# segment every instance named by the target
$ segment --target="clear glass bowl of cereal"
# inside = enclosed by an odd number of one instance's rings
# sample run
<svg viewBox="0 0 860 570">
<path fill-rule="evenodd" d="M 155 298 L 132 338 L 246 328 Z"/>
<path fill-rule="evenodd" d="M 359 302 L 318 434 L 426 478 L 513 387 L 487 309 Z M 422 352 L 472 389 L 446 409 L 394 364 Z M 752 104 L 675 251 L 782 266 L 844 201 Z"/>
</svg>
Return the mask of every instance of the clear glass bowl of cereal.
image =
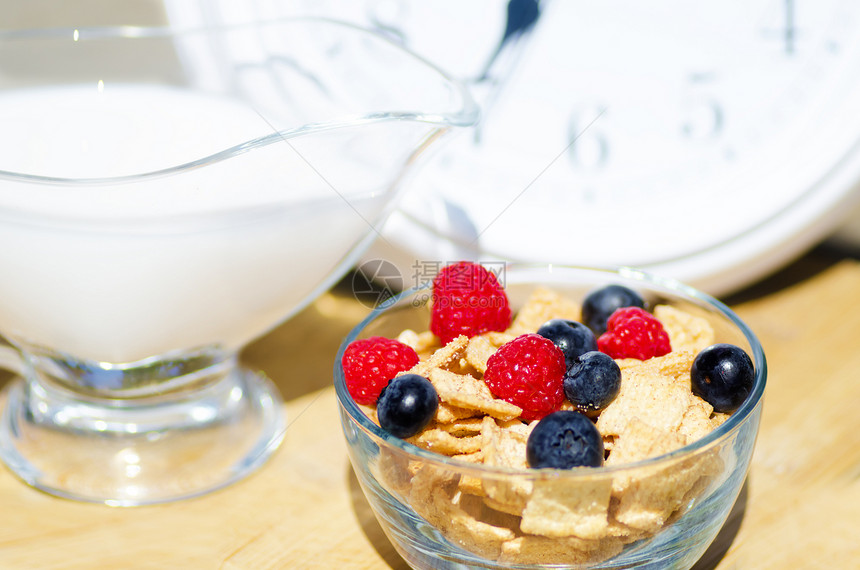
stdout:
<svg viewBox="0 0 860 570">
<path fill-rule="evenodd" d="M 759 426 L 766 375 L 765 353 L 753 332 L 724 304 L 683 284 L 631 269 L 496 264 L 488 269 L 503 288 L 512 313 L 506 330 L 485 331 L 443 342 L 429 330 L 434 286 L 431 281 L 387 300 L 354 329 L 344 341 L 335 361 L 334 378 L 342 425 L 353 469 L 380 524 L 400 555 L 414 568 L 630 568 L 690 568 L 703 554 L 723 526 L 745 482 Z M 670 353 L 645 359 L 615 358 L 622 377 L 620 390 L 602 411 L 587 413 L 603 439 L 603 464 L 565 468 L 530 467 L 529 437 L 539 419 L 524 419 L 509 402 L 488 391 L 482 377 L 492 365 L 492 353 L 519 336 L 533 333 L 550 318 L 582 321 L 582 299 L 608 285 L 619 285 L 638 294 L 650 314 L 660 321 L 672 344 Z M 384 388 L 378 403 L 356 403 L 347 382 L 345 351 L 361 339 L 390 338 L 413 348 L 420 361 L 405 372 L 429 379 L 439 399 L 431 417 L 415 433 L 395 435 L 379 426 L 383 399 L 394 383 Z M 726 344 L 742 349 L 753 365 L 745 395 L 735 409 L 721 412 L 692 392 L 691 365 L 706 347 Z M 577 410 L 565 397 L 561 410 Z"/>
</svg>

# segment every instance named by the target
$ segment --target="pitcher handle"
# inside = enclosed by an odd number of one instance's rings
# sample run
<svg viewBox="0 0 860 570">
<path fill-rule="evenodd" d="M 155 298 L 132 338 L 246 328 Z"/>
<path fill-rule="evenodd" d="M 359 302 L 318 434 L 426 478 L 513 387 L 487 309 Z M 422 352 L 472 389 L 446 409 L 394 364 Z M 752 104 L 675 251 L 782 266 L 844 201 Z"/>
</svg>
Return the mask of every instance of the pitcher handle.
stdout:
<svg viewBox="0 0 860 570">
<path fill-rule="evenodd" d="M 5 369 L 17 374 L 23 374 L 24 366 L 20 351 L 14 346 L 1 336 L 0 337 L 0 369 Z"/>
</svg>

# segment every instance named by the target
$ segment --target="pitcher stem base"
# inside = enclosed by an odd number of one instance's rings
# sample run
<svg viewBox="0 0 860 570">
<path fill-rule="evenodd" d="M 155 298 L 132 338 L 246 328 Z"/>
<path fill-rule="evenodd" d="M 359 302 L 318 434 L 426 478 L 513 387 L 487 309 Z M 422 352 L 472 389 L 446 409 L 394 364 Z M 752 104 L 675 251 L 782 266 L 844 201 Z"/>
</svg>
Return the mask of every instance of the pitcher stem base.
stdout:
<svg viewBox="0 0 860 570">
<path fill-rule="evenodd" d="M 16 476 L 35 488 L 58 497 L 117 506 L 134 506 L 168 502 L 199 496 L 238 481 L 255 470 L 269 458 L 283 437 L 285 421 L 279 393 L 268 379 L 238 367 L 216 383 L 171 402 L 153 405 L 133 400 L 83 400 L 31 379 L 16 378 L 6 389 L 6 400 L 0 424 L 0 457 Z"/>
</svg>

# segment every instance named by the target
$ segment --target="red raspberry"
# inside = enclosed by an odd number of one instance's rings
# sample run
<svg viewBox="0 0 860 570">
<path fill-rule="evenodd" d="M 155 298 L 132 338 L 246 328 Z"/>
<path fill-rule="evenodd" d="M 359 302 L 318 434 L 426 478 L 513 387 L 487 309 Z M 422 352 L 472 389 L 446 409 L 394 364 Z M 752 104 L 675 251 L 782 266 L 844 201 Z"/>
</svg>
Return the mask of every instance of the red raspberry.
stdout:
<svg viewBox="0 0 860 570">
<path fill-rule="evenodd" d="M 618 309 L 610 316 L 607 322 L 607 331 L 598 338 L 598 349 L 614 358 L 633 358 L 641 360 L 645 360 L 671 352 L 670 340 L 660 321 L 646 311 L 638 307 L 628 307 Z"/>
<path fill-rule="evenodd" d="M 506 293 L 494 274 L 479 264 L 468 262 L 457 262 L 443 268 L 433 281 L 433 290 L 430 329 L 444 344 L 462 334 L 470 337 L 489 331 L 504 331 L 511 323 L 511 311 Z"/>
<path fill-rule="evenodd" d="M 376 403 L 380 393 L 397 374 L 410 369 L 420 361 L 417 353 L 409 346 L 396 340 L 380 337 L 372 337 L 352 342 L 344 351 L 342 362 L 347 388 L 356 403 L 368 405 L 372 405 Z"/>
<path fill-rule="evenodd" d="M 522 335 L 503 345 L 488 359 L 484 380 L 494 395 L 523 409 L 521 416 L 526 421 L 540 419 L 553 412 L 558 410 L 564 401 L 563 378 L 566 371 L 564 356 L 561 350 L 548 339 L 537 334 L 532 333 Z"/>
</svg>

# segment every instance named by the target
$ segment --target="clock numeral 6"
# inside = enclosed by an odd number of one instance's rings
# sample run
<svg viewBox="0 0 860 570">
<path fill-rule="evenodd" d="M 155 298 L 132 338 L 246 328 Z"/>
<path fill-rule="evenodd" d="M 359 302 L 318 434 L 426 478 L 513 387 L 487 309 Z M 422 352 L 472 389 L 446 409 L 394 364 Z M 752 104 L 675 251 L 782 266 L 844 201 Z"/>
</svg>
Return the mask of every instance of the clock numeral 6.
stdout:
<svg viewBox="0 0 860 570">
<path fill-rule="evenodd" d="M 609 144 L 607 136 L 600 124 L 600 118 L 604 116 L 606 109 L 597 107 L 583 110 L 574 110 L 568 121 L 567 132 L 569 143 L 567 154 L 570 161 L 576 167 L 588 169 L 595 169 L 603 167 L 609 160 Z"/>
</svg>

